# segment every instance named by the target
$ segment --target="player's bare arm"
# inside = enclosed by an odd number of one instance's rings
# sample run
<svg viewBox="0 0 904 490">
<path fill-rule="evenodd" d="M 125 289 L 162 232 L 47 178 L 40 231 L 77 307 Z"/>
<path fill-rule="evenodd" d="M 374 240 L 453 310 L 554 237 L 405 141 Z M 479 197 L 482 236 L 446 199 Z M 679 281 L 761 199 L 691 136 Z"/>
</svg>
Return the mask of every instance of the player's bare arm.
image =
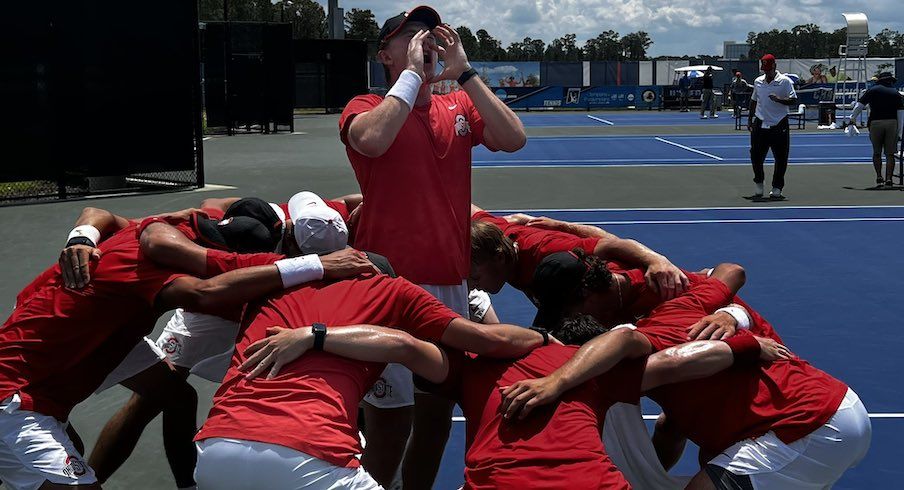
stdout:
<svg viewBox="0 0 904 490">
<path fill-rule="evenodd" d="M 450 347 L 480 355 L 496 358 L 516 358 L 524 355 L 545 343 L 545 336 L 537 331 L 510 324 L 498 324 L 488 325 L 476 323 L 460 317 L 452 320 L 441 337 L 441 343 Z"/>
<path fill-rule="evenodd" d="M 434 383 L 442 383 L 448 374 L 448 362 L 443 350 L 432 343 L 420 340 L 401 330 L 371 325 L 354 325 L 350 326 L 328 326 L 323 345 L 323 351 L 352 359 L 369 362 L 401 363 L 418 375 Z M 310 327 L 289 328 L 273 326 L 267 330 L 267 337 L 248 346 L 245 351 L 247 359 L 239 368 L 249 378 L 254 378 L 266 373 L 268 379 L 275 377 L 284 366 L 314 348 L 314 335 Z"/>
<path fill-rule="evenodd" d="M 468 95 L 484 122 L 485 126 L 483 137 L 488 148 L 509 152 L 513 152 L 522 148 L 526 142 L 526 134 L 521 120 L 476 76 L 472 76 L 461 87 Z M 456 80 L 466 71 L 471 68 L 458 33 L 446 23 L 435 28 L 433 32 L 443 45 L 438 47 L 439 56 L 444 62 L 444 71 L 432 81 L 449 80 Z"/>
</svg>

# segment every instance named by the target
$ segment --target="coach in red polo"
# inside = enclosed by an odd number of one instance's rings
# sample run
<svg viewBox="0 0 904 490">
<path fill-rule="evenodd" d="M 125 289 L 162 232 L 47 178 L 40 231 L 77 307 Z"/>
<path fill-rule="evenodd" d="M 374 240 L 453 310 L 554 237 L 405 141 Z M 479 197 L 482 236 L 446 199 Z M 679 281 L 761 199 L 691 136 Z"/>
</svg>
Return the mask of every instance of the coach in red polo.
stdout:
<svg viewBox="0 0 904 490">
<path fill-rule="evenodd" d="M 379 56 L 391 87 L 386 96 L 368 95 L 357 96 L 348 103 L 339 122 L 341 137 L 365 199 L 356 235 L 357 245 L 387 256 L 398 274 L 420 285 L 461 315 L 468 315 L 466 279 L 469 271 L 471 172 L 471 147 L 482 144 L 493 150 L 515 152 L 525 144 L 526 136 L 519 118 L 492 93 L 469 64 L 458 34 L 431 7 L 421 6 L 387 20 L 379 33 Z M 414 396 L 410 372 L 399 372 L 400 366 L 390 365 L 367 399 L 370 405 L 366 409 L 368 443 L 364 464 L 379 482 L 388 486 L 398 466 L 408 434 Z M 419 393 L 412 439 L 403 467 L 403 483 L 407 488 L 430 488 L 447 438 L 437 434 L 437 427 L 450 426 L 450 405 Z M 461 90 L 444 95 L 432 95 L 431 84 L 441 80 L 457 80 Z"/>
</svg>

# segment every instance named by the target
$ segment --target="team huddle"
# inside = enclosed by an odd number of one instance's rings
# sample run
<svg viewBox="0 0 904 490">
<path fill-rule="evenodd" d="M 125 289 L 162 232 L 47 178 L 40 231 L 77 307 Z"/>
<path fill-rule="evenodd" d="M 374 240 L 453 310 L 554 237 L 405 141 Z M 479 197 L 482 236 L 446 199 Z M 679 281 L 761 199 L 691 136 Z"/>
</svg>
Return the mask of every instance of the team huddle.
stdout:
<svg viewBox="0 0 904 490">
<path fill-rule="evenodd" d="M 591 226 L 520 214 L 496 216 L 471 203 L 471 148 L 482 144 L 494 151 L 517 152 L 527 141 L 521 121 L 474 75 L 457 35 L 427 6 L 388 19 L 380 33 L 380 59 L 393 86 L 385 97 L 366 95 L 350 100 L 339 121 L 339 133 L 362 193 L 329 199 L 304 190 L 279 203 L 252 197 L 207 199 L 196 208 L 131 220 L 97 208 L 84 208 L 56 264 L 34 278 L 17 296 L 14 310 L 0 330 L 0 480 L 12 489 L 97 488 L 128 458 L 147 423 L 162 413 L 164 449 L 178 488 L 223 489 L 322 489 L 431 488 L 450 432 L 452 406 L 459 404 L 466 420 L 465 488 L 644 488 L 739 489 L 828 488 L 866 455 L 872 433 L 866 409 L 851 388 L 790 352 L 773 326 L 738 295 L 746 279 L 742 266 L 724 263 L 703 271 L 687 271 L 644 245 Z M 72 410 L 92 394 L 120 384 L 134 394 L 107 423 L 87 460 L 76 428 L 67 423 Z M 501 323 L 489 297 L 507 284 L 523 292 L 538 309 L 531 327 Z M 219 384 L 209 413 L 198 429 L 196 392 L 186 381 L 191 373 Z M 700 447 L 700 471 L 687 480 L 666 473 L 681 458 L 687 439 Z M 663 407 L 651 439 L 643 423 L 638 403 L 645 395 Z M 432 96 L 428 85 L 439 80 L 457 80 L 461 91 Z M 157 340 L 147 338 L 160 316 L 174 310 Z"/>
</svg>

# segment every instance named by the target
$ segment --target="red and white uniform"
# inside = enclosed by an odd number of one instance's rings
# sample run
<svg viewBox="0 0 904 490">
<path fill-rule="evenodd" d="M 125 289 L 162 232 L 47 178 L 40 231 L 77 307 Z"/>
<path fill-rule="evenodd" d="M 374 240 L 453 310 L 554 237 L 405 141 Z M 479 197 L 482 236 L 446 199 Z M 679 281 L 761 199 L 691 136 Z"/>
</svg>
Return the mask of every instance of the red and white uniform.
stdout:
<svg viewBox="0 0 904 490">
<path fill-rule="evenodd" d="M 36 489 L 44 480 L 64 484 L 87 483 L 94 481 L 93 473 L 74 450 L 62 425 L 74 406 L 89 396 L 144 336 L 151 331 L 160 312 L 155 307 L 156 296 L 163 288 L 182 274 L 156 266 L 143 258 L 139 248 L 138 225 L 131 225 L 104 241 L 100 260 L 91 263 L 92 282 L 85 288 L 77 291 L 63 287 L 58 264 L 41 274 L 40 281 L 28 285 L 28 294 L 21 294 L 16 308 L 0 329 L 0 398 L 3 408 L 0 414 L 0 430 L 4 431 L 0 449 L 0 479 L 18 488 L 25 488 L 37 482 Z"/>
<path fill-rule="evenodd" d="M 746 475 L 760 475 L 753 481 L 772 488 L 788 488 L 765 475 L 791 477 L 781 472 L 788 462 L 798 460 L 798 466 L 807 461 L 816 461 L 837 469 L 837 471 L 803 469 L 793 476 L 793 487 L 800 488 L 815 482 L 817 489 L 829 485 L 860 459 L 869 442 L 869 422 L 862 405 L 845 384 L 797 357 L 752 367 L 733 367 L 708 378 L 660 387 L 647 393 L 657 402 L 679 430 L 700 447 L 704 454 L 721 456 L 711 462 Z M 637 331 L 645 335 L 657 351 L 686 342 L 688 327 L 704 316 L 732 301 L 732 293 L 721 281 L 711 278 L 697 283 L 685 295 L 666 302 L 654 309 L 650 316 L 638 322 Z M 807 448 L 820 446 L 810 438 L 817 436 L 827 425 L 853 429 L 834 437 L 839 443 L 818 455 L 807 453 Z M 767 455 L 766 464 L 751 453 L 751 444 L 759 446 L 755 452 Z M 847 395 L 851 401 L 845 408 L 841 404 Z M 733 463 L 747 468 L 743 470 L 729 467 Z M 772 441 L 770 447 L 763 446 L 763 440 Z"/>
<path fill-rule="evenodd" d="M 373 275 L 331 283 L 320 281 L 283 293 L 256 305 L 248 305 L 230 368 L 214 399 L 213 409 L 195 440 L 229 439 L 258 442 L 286 447 L 339 468 L 355 468 L 360 465 L 355 455 L 362 452 L 357 433 L 357 406 L 383 370 L 384 364 L 355 361 L 323 352 L 309 352 L 283 368 L 276 378 L 247 380 L 237 367 L 245 361 L 244 350 L 253 342 L 265 338 L 267 328 L 275 325 L 293 328 L 309 328 L 313 322 L 322 322 L 331 327 L 358 324 L 378 324 L 404 330 L 421 339 L 438 341 L 448 325 L 457 315 L 422 289 L 401 278 L 394 279 L 384 275 Z M 199 460 L 199 487 L 205 483 L 200 479 L 205 462 L 203 451 Z M 243 465 L 245 461 L 235 461 L 228 464 Z M 269 488 L 265 479 L 259 487 Z"/>
<path fill-rule="evenodd" d="M 525 292 L 529 293 L 536 268 L 544 258 L 551 254 L 559 252 L 568 252 L 578 248 L 589 254 L 593 254 L 600 238 L 582 238 L 569 233 L 510 223 L 503 218 L 482 211 L 473 214 L 472 219 L 491 223 L 499 227 L 507 237 L 511 238 L 518 246 L 518 259 L 516 276 L 508 282 L 514 287 Z"/>
<path fill-rule="evenodd" d="M 483 144 L 484 123 L 468 95 L 463 91 L 431 96 L 430 106 L 414 106 L 393 143 L 383 155 L 373 158 L 358 153 L 348 144 L 348 132 L 351 121 L 358 115 L 376 108 L 384 99 L 376 95 L 355 96 L 346 106 L 339 120 L 340 134 L 364 198 L 355 231 L 355 248 L 376 252 L 387 257 L 398 275 L 424 287 L 460 315 L 468 316 L 468 292 L 466 282 L 470 268 L 470 220 L 472 147 Z M 401 365 L 391 364 L 380 383 L 394 396 L 377 397 L 374 392 L 365 398 L 371 405 L 387 408 L 412 405 L 414 399 L 411 373 Z"/>
<path fill-rule="evenodd" d="M 578 348 L 574 346 L 552 345 L 538 348 L 519 360 L 509 361 L 476 357 L 458 352 L 449 352 L 450 370 L 447 381 L 437 386 L 421 385 L 457 401 L 463 410 L 466 420 L 465 488 L 474 489 L 521 488 L 542 489 L 629 489 L 630 485 L 610 460 L 601 441 L 600 434 L 607 410 L 616 402 L 639 403 L 646 358 L 622 362 L 604 375 L 570 390 L 555 404 L 538 408 L 524 421 L 504 421 L 501 409 L 501 389 L 518 381 L 547 376 L 569 360 Z"/>
</svg>

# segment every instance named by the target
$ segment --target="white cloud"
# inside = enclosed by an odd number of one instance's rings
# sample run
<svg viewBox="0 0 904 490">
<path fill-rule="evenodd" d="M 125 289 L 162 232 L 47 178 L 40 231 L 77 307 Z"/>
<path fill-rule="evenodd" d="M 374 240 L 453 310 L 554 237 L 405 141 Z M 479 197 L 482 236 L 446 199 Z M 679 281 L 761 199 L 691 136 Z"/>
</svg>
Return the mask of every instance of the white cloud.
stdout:
<svg viewBox="0 0 904 490">
<path fill-rule="evenodd" d="M 610 28 L 622 34 L 642 30 L 648 32 L 654 40 L 651 55 L 720 54 L 723 40 L 745 41 L 749 31 L 757 32 L 775 28 L 788 29 L 798 24 L 816 23 L 826 30 L 833 30 L 843 25 L 842 12 L 864 11 L 865 4 L 851 0 L 787 0 L 782 3 L 759 0 L 748 2 L 726 2 L 722 0 L 446 0 L 432 3 L 446 22 L 454 26 L 465 25 L 473 31 L 484 28 L 506 46 L 525 37 L 538 38 L 548 42 L 567 33 L 576 33 L 579 44 Z M 866 12 L 870 17 L 872 33 L 886 27 L 904 32 L 904 16 L 900 15 L 900 0 L 873 0 Z M 340 0 L 340 7 L 346 9 L 357 8 L 372 9 L 380 25 L 387 18 L 418 5 L 426 0 L 399 1 L 395 0 Z M 317 0 L 325 6 L 327 0 Z"/>
</svg>

